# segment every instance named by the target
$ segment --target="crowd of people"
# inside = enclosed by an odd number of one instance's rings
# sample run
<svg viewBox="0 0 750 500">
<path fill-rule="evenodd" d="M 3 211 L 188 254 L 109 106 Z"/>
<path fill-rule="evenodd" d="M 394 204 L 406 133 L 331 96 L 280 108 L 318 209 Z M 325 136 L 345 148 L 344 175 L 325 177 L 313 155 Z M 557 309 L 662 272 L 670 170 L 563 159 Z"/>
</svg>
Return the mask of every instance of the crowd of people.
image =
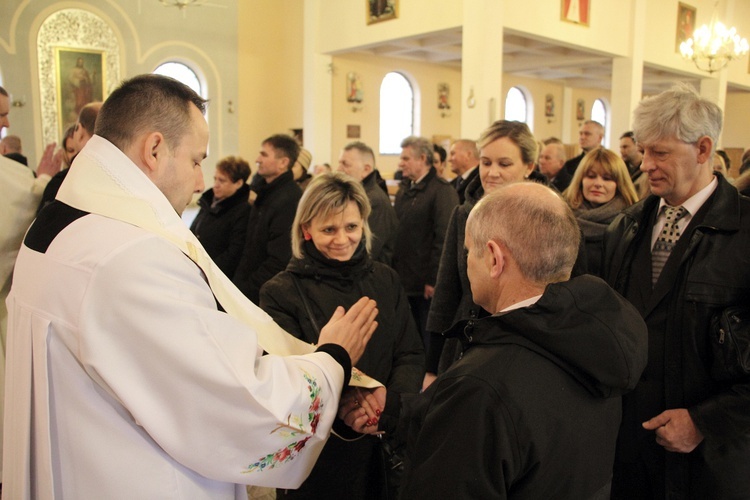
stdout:
<svg viewBox="0 0 750 500">
<path fill-rule="evenodd" d="M 127 491 L 128 497 L 239 498 L 246 484 L 271 488 L 277 498 L 747 498 L 750 494 L 750 267 L 745 256 L 750 243 L 750 149 L 736 179 L 729 179 L 729 158 L 715 147 L 722 128 L 722 110 L 684 84 L 642 101 L 634 112 L 633 130 L 621 135 L 619 155 L 603 146 L 604 126 L 588 119 L 579 128 L 580 154 L 569 159 L 559 138 L 537 139 L 525 123 L 497 120 L 476 139 L 457 139 L 448 150 L 416 135 L 403 139 L 398 166 L 400 182 L 392 202 L 370 146 L 360 141 L 347 144 L 334 162 L 313 166 L 312 155 L 292 136 L 277 133 L 262 141 L 254 165 L 235 155 L 218 161 L 212 187 L 204 191 L 202 168 L 208 136 L 204 99 L 167 77 L 143 75 L 124 82 L 104 103 L 86 104 L 56 150 L 49 146 L 36 172 L 10 158 L 1 158 L 0 175 L 13 192 L 1 214 L 3 346 L 7 352 L 3 482 L 10 497 L 110 497 Z M 197 193 L 199 212 L 188 229 L 179 216 Z M 8 93 L 0 87 L 0 126 L 8 127 Z M 128 470 L 116 476 L 96 474 L 98 466 Z"/>
</svg>

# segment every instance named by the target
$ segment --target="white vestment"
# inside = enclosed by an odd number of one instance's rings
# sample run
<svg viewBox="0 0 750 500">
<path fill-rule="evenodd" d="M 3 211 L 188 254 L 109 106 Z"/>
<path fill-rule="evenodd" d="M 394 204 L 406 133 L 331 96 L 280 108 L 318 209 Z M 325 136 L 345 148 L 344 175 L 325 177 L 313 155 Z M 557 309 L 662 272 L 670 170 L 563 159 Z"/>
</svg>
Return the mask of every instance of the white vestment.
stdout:
<svg viewBox="0 0 750 500">
<path fill-rule="evenodd" d="M 22 247 L 18 257 L 12 290 L 8 299 L 9 324 L 6 398 L 14 403 L 6 415 L 6 469 L 2 492 L 9 498 L 143 498 L 198 499 L 247 498 L 243 484 L 295 488 L 306 478 L 329 434 L 343 383 L 343 369 L 330 355 L 320 352 L 296 356 L 263 355 L 256 332 L 279 328 L 250 301 L 236 302 L 236 290 L 218 291 L 230 283 L 223 274 L 217 275 L 214 265 L 161 193 L 121 151 L 95 135 L 80 153 L 57 198 L 75 207 L 77 183 L 97 192 L 86 179 L 96 178 L 113 208 L 108 216 L 91 212 L 66 225 L 45 249 Z M 116 212 L 130 206 L 134 212 L 147 207 L 138 217 Z M 216 308 L 218 299 L 227 313 Z M 237 303 L 228 308 L 222 300 Z M 210 288 L 207 281 L 222 285 Z"/>
<path fill-rule="evenodd" d="M 27 166 L 0 155 L 0 336 L 2 352 L 0 354 L 0 456 L 2 452 L 2 422 L 4 398 L 2 394 L 4 383 L 5 352 L 7 329 L 7 312 L 5 301 L 10 290 L 13 269 L 23 236 L 34 218 L 44 190 L 50 179 L 50 175 L 41 175 L 37 179 Z M 0 457 L 0 483 L 2 480 L 2 463 Z"/>
</svg>

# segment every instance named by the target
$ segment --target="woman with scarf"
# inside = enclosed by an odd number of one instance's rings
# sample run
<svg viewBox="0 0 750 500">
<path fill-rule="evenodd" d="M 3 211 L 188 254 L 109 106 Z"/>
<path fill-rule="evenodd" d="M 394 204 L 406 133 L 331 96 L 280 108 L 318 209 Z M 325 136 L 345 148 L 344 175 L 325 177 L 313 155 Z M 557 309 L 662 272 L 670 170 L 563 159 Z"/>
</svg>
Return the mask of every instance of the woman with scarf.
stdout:
<svg viewBox="0 0 750 500">
<path fill-rule="evenodd" d="M 240 157 L 229 156 L 220 160 L 216 166 L 213 187 L 204 192 L 198 202 L 200 211 L 189 228 L 201 242 L 207 252 L 222 271 L 229 277 L 233 276 L 241 257 L 245 243 L 250 207 L 248 203 L 249 187 L 246 182 L 251 172 L 249 164 Z"/>
<path fill-rule="evenodd" d="M 516 182 L 531 181 L 546 183 L 546 177 L 533 170 L 538 154 L 538 143 L 525 122 L 498 120 L 483 132 L 477 144 L 480 150 L 479 175 L 467 185 L 465 192 L 465 202 L 454 209 L 447 230 L 439 267 L 435 292 L 428 317 L 427 328 L 431 335 L 429 351 L 426 355 L 426 372 L 422 389 L 427 388 L 439 373 L 443 373 L 461 354 L 461 343 L 455 338 L 446 340 L 441 334 L 459 320 L 480 318 L 489 314 L 474 303 L 468 278 L 464 242 L 465 227 L 468 216 L 475 204 L 486 194 L 504 185 Z"/>
<path fill-rule="evenodd" d="M 395 393 L 418 393 L 422 379 L 424 358 L 422 342 L 412 318 L 407 299 L 396 273 L 389 267 L 372 260 L 369 253 L 371 235 L 367 221 L 370 211 L 369 201 L 361 183 L 341 173 L 319 175 L 310 182 L 299 203 L 292 229 L 292 258 L 286 269 L 265 284 L 260 293 L 260 305 L 282 328 L 306 342 L 317 343 L 319 332 L 339 305 L 347 308 L 366 295 L 378 303 L 378 326 L 357 366 L 359 370 L 378 380 Z M 356 434 L 339 421 L 311 474 L 298 490 L 277 490 L 277 498 L 378 499 L 385 498 L 384 477 L 379 438 Z"/>
<path fill-rule="evenodd" d="M 579 165 L 569 187 L 564 191 L 563 195 L 575 213 L 584 236 L 587 255 L 589 273 L 601 277 L 601 257 L 603 236 L 607 227 L 621 211 L 639 200 L 624 161 L 612 151 L 599 146 L 586 154 Z"/>
</svg>

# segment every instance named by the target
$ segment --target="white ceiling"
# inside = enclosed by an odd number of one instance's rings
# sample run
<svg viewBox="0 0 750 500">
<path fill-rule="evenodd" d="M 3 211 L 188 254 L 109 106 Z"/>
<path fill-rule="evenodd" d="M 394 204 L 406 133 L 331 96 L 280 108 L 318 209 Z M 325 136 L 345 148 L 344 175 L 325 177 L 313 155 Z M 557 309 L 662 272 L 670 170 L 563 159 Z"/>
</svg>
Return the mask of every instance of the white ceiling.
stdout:
<svg viewBox="0 0 750 500">
<path fill-rule="evenodd" d="M 612 69 L 612 57 L 593 50 L 587 50 L 562 46 L 554 42 L 532 38 L 505 31 L 503 47 L 503 69 L 505 73 L 539 79 L 555 81 L 570 87 L 611 89 Z M 394 57 L 452 66 L 460 68 L 462 55 L 462 33 L 460 28 L 415 37 L 392 40 L 380 44 L 359 48 L 356 52 L 389 57 Z M 643 94 L 653 94 L 665 90 L 678 81 L 686 82 L 698 87 L 700 82 L 696 75 L 645 65 L 643 77 Z"/>
</svg>

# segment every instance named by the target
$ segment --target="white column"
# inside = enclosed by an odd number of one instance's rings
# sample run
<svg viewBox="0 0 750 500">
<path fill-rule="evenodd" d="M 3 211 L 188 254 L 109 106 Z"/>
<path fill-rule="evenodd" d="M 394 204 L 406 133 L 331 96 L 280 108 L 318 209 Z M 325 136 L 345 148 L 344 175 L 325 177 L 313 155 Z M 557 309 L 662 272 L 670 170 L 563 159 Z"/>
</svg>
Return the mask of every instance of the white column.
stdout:
<svg viewBox="0 0 750 500">
<path fill-rule="evenodd" d="M 331 71 L 332 57 L 319 53 L 319 21 L 321 13 L 321 0 L 305 0 L 304 4 L 303 53 L 303 123 L 304 147 L 310 151 L 313 158 L 331 158 L 332 138 L 332 75 Z"/>
<path fill-rule="evenodd" d="M 463 0 L 462 92 L 461 107 L 461 137 L 477 139 L 483 130 L 494 120 L 501 119 L 504 100 L 502 93 L 503 41 L 503 19 L 506 0 Z M 473 99 L 474 106 L 470 108 L 469 99 Z"/>
<path fill-rule="evenodd" d="M 700 95 L 714 102 L 724 111 L 726 105 L 727 83 L 727 69 L 725 68 L 715 73 L 713 77 L 705 78 L 701 79 L 699 91 Z M 722 138 L 720 135 L 715 148 L 721 148 Z"/>
<path fill-rule="evenodd" d="M 578 128 L 574 132 L 572 127 L 573 121 L 573 110 L 575 109 L 573 99 L 572 87 L 566 85 L 563 88 L 563 94 L 561 110 L 561 121 L 562 125 L 561 136 L 561 140 L 566 144 L 577 144 L 578 138 Z"/>
<path fill-rule="evenodd" d="M 610 147 L 616 150 L 620 135 L 632 128 L 632 114 L 642 97 L 643 77 L 643 64 L 645 44 L 646 8 L 646 0 L 635 0 L 633 5 L 631 23 L 631 39 L 630 54 L 626 57 L 614 57 L 613 62 L 611 102 L 611 142 Z"/>
</svg>

